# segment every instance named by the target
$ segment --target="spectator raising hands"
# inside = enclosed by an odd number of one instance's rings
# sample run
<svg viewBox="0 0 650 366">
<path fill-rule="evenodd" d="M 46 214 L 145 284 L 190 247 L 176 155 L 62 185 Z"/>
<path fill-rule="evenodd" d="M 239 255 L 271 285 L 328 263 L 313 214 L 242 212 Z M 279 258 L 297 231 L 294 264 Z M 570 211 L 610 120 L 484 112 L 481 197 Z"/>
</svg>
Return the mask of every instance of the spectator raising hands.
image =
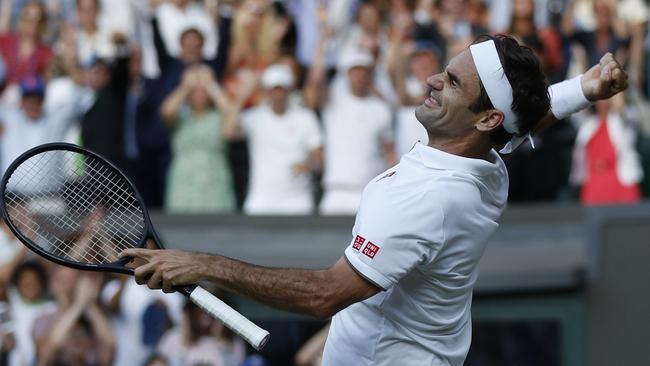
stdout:
<svg viewBox="0 0 650 366">
<path fill-rule="evenodd" d="M 205 66 L 194 66 L 185 71 L 180 86 L 165 99 L 161 107 L 161 113 L 166 124 L 171 129 L 173 158 L 168 177 L 166 200 L 166 210 L 173 212 L 209 212 L 213 213 L 234 211 L 235 203 L 230 171 L 226 158 L 226 147 L 223 135 L 223 115 L 228 113 L 229 101 L 216 81 L 211 70 Z"/>
<path fill-rule="evenodd" d="M 41 347 L 41 354 L 38 361 L 39 366 L 59 365 L 73 366 L 111 366 L 113 357 L 115 344 L 115 340 L 108 320 L 98 304 L 98 298 L 103 276 L 96 274 L 83 274 L 78 279 L 71 303 L 66 308 L 61 309 L 57 317 Z"/>
</svg>

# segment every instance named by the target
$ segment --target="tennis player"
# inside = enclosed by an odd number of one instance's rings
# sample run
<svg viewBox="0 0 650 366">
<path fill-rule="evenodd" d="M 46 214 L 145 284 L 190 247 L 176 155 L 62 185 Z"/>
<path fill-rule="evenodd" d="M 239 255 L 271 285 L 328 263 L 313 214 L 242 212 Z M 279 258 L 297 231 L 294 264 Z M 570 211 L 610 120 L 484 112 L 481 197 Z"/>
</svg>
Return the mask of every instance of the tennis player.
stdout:
<svg viewBox="0 0 650 366">
<path fill-rule="evenodd" d="M 609 53 L 583 76 L 547 88 L 539 63 L 532 51 L 506 36 L 481 38 L 450 61 L 444 72 L 428 78 L 429 96 L 415 113 L 429 134 L 429 145 L 418 144 L 394 167 L 375 178 L 366 186 L 353 230 L 352 240 L 343 257 L 328 270 L 307 270 L 266 268 L 219 256 L 173 250 L 128 249 L 121 255 L 140 258 L 144 262 L 135 269 L 137 282 L 169 292 L 176 286 L 206 280 L 274 307 L 313 315 L 323 319 L 334 315 L 324 351 L 323 364 L 328 366 L 399 365 L 462 365 L 470 347 L 472 290 L 477 278 L 477 264 L 506 204 L 508 188 L 507 170 L 497 151 L 510 152 L 535 131 L 588 105 L 590 101 L 607 98 L 627 88 L 627 75 Z"/>
</svg>

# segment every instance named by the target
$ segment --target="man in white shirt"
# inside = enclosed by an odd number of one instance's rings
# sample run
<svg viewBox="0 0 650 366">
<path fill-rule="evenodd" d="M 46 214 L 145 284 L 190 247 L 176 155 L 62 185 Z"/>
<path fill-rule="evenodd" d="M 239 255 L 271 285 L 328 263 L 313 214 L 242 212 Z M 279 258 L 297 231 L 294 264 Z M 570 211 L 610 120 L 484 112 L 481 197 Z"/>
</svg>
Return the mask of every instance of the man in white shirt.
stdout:
<svg viewBox="0 0 650 366">
<path fill-rule="evenodd" d="M 192 0 L 172 0 L 174 1 L 164 2 L 157 8 L 156 13 L 160 27 L 160 32 L 170 56 L 177 57 L 181 56 L 180 42 L 181 36 L 184 31 L 191 28 L 199 29 L 204 38 L 202 52 L 203 58 L 207 59 L 211 59 L 215 57 L 218 43 L 217 32 L 214 21 L 205 7 L 199 2 Z"/>
<path fill-rule="evenodd" d="M 75 103 L 70 103 L 61 106 L 55 110 L 44 112 L 43 107 L 45 92 L 45 84 L 43 80 L 37 77 L 28 77 L 20 82 L 21 98 L 20 107 L 0 103 L 0 110 L 1 166 L 2 174 L 15 158 L 27 150 L 43 143 L 62 141 L 68 129 L 74 122 L 80 111 L 81 106 Z"/>
<path fill-rule="evenodd" d="M 323 110 L 323 118 L 325 137 L 324 195 L 320 204 L 320 213 L 328 215 L 356 213 L 364 186 L 376 175 L 395 162 L 392 138 L 391 113 L 389 104 L 373 93 L 372 78 L 372 68 L 375 62 L 368 52 L 357 51 L 343 54 L 339 69 L 345 73 L 338 82 L 334 82 Z"/>
<path fill-rule="evenodd" d="M 207 280 L 275 307 L 325 317 L 334 315 L 323 357 L 323 366 L 365 365 L 462 365 L 470 346 L 472 289 L 477 277 L 477 264 L 505 206 L 508 188 L 508 176 L 503 162 L 496 151 L 509 152 L 525 139 L 530 131 L 536 131 L 595 100 L 607 98 L 627 87 L 627 76 L 610 53 L 583 76 L 550 87 L 551 99 L 538 61 L 530 49 L 521 46 L 512 38 L 500 36 L 480 39 L 451 60 L 444 71 L 426 79 L 431 92 L 415 113 L 429 134 L 428 146 L 419 144 L 401 159 L 399 164 L 376 177 L 366 187 L 349 246 L 343 258 L 327 270 L 308 270 L 265 268 L 215 255 L 175 251 L 125 250 L 121 256 L 142 258 L 146 263 L 135 268 L 136 281 L 171 292 L 174 286 Z"/>
<path fill-rule="evenodd" d="M 268 67 L 263 74 L 261 82 L 269 101 L 241 115 L 240 126 L 248 141 L 251 163 L 248 192 L 243 209 L 248 214 L 285 214 L 299 215 L 308 214 L 313 211 L 313 195 L 310 172 L 321 169 L 322 161 L 322 138 L 316 115 L 310 110 L 290 101 L 294 85 L 294 77 L 289 66 L 282 64 L 275 64 Z"/>
</svg>

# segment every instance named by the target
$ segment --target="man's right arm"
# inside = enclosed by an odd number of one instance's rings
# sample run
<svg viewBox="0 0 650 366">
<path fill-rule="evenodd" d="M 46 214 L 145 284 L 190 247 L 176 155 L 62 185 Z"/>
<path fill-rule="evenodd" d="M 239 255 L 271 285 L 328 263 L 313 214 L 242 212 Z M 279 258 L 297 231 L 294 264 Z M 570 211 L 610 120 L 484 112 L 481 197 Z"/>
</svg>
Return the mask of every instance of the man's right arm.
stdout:
<svg viewBox="0 0 650 366">
<path fill-rule="evenodd" d="M 359 275 L 343 257 L 335 265 L 325 270 L 288 269 L 263 267 L 228 258 L 223 256 L 175 250 L 126 249 L 120 256 L 124 257 L 138 258 L 146 262 L 135 269 L 136 282 L 146 284 L 152 289 L 161 288 L 166 292 L 173 292 L 174 287 L 196 283 L 203 280 L 214 283 L 219 286 L 249 297 L 264 304 L 283 310 L 308 314 L 320 318 L 328 318 L 351 304 L 361 301 L 379 292 L 380 289 Z"/>
</svg>

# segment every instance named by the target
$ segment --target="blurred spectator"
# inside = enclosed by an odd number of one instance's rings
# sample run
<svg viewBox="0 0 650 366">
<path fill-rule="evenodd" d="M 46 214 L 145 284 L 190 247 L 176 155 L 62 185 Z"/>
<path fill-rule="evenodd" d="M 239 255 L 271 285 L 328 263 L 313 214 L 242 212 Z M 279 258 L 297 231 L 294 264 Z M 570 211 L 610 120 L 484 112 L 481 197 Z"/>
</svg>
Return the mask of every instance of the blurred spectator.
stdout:
<svg viewBox="0 0 650 366">
<path fill-rule="evenodd" d="M 377 58 L 380 52 L 380 48 L 387 43 L 387 36 L 384 28 L 382 28 L 379 10 L 374 2 L 364 2 L 358 9 L 356 22 L 350 28 L 348 32 L 346 32 L 342 47 L 339 54 L 342 55 L 359 50 L 365 51 Z"/>
<path fill-rule="evenodd" d="M 626 62 L 628 58 L 626 57 L 630 39 L 621 22 L 616 16 L 616 12 L 615 4 L 609 0 L 593 0 L 593 11 L 595 19 L 595 28 L 591 30 L 580 29 L 574 17 L 573 6 L 569 6 L 568 10 L 563 21 L 563 30 L 565 35 L 582 47 L 586 55 L 586 59 L 580 69 L 585 71 L 588 66 L 597 64 L 602 56 L 608 52 L 613 53 L 622 64 Z"/>
<path fill-rule="evenodd" d="M 352 214 L 356 212 L 363 188 L 367 182 L 390 165 L 396 163 L 392 139 L 390 106 L 373 93 L 373 84 L 372 80 L 374 61 L 372 56 L 366 52 L 357 51 L 342 55 L 339 65 L 341 77 L 333 82 L 329 90 L 325 84 L 325 51 L 332 30 L 326 30 L 322 37 L 314 63 L 310 70 L 304 92 L 306 104 L 316 109 L 323 105 L 323 120 L 325 135 L 324 176 L 323 180 L 325 192 L 319 208 L 321 214 Z"/>
<path fill-rule="evenodd" d="M 267 68 L 262 77 L 262 85 L 268 98 L 267 102 L 244 113 L 241 118 L 240 126 L 243 134 L 247 137 L 251 160 L 251 168 L 248 192 L 243 211 L 249 214 L 310 214 L 313 210 L 313 190 L 310 183 L 311 178 L 310 173 L 322 169 L 322 138 L 316 115 L 310 110 L 291 102 L 295 83 L 293 74 L 289 66 L 282 64 L 274 64 Z"/>
<path fill-rule="evenodd" d="M 197 27 L 183 27 L 181 33 L 174 39 L 180 51 L 176 57 L 168 49 L 163 39 L 161 20 L 157 17 L 153 17 L 151 21 L 155 46 L 161 73 L 160 79 L 161 83 L 156 90 L 150 90 L 160 96 L 154 100 L 162 101 L 179 83 L 186 67 L 199 63 L 204 63 L 212 67 L 217 80 L 221 80 L 225 70 L 230 42 L 230 29 L 231 21 L 230 17 L 222 15 L 219 20 L 219 43 L 216 55 L 209 57 L 203 57 L 202 52 L 207 34 Z M 187 1 L 180 1 L 186 3 Z"/>
<path fill-rule="evenodd" d="M 427 132 L 415 117 L 415 110 L 421 103 L 429 89 L 426 84 L 427 78 L 440 72 L 440 51 L 432 42 L 423 40 L 413 41 L 407 36 L 414 21 L 408 14 L 404 14 L 399 18 L 395 19 L 393 26 L 389 51 L 387 57 L 388 67 L 393 84 L 399 99 L 399 106 L 396 111 L 395 122 L 395 150 L 398 158 L 410 150 L 418 140 L 426 144 L 428 140 Z"/>
<path fill-rule="evenodd" d="M 258 70 L 262 70 L 275 61 L 280 54 L 280 47 L 281 41 L 288 31 L 289 24 L 286 18 L 277 17 L 272 6 L 270 0 L 244 0 L 234 19 L 233 28 L 233 38 L 228 59 L 228 67 L 229 73 L 242 67 Z"/>
<path fill-rule="evenodd" d="M 189 301 L 184 305 L 183 321 L 176 327 L 168 331 L 161 340 L 158 346 L 157 352 L 169 361 L 170 366 L 191 366 L 199 364 L 209 366 L 236 366 L 241 364 L 245 356 L 245 348 L 241 342 L 234 354 L 231 354 L 227 362 L 223 354 L 224 341 L 221 335 L 224 327 L 199 307 Z"/>
<path fill-rule="evenodd" d="M 83 115 L 81 122 L 81 144 L 86 147 L 104 156 L 121 168 L 128 170 L 128 161 L 126 155 L 124 138 L 127 96 L 129 83 L 129 52 L 126 38 L 121 34 L 114 34 L 111 40 L 117 51 L 117 58 L 113 61 L 97 58 L 83 71 L 87 84 L 94 93 L 93 103 Z"/>
<path fill-rule="evenodd" d="M 327 338 L 330 327 L 329 324 L 320 330 L 309 339 L 305 343 L 296 354 L 295 359 L 295 364 L 298 366 L 320 366 L 322 362 L 323 351 Z"/>
<path fill-rule="evenodd" d="M 167 168 L 171 157 L 167 132 L 159 117 L 159 108 L 161 101 L 157 101 L 154 91 L 159 85 L 159 80 L 145 78 L 143 74 L 143 53 L 134 47 L 129 58 L 129 71 L 130 77 L 126 103 L 124 134 L 125 153 L 129 163 L 127 172 L 132 179 L 148 208 L 162 208 Z"/>
<path fill-rule="evenodd" d="M 131 276 L 120 276 L 106 283 L 101 293 L 101 301 L 109 316 L 113 332 L 116 336 L 116 352 L 113 366 L 130 366 L 143 364 L 153 350 L 145 341 L 144 315 L 151 305 L 157 302 L 163 304 L 170 319 L 175 325 L 180 322 L 184 297 L 179 294 L 164 294 L 160 291 L 152 291 L 142 286 L 138 286 Z"/>
<path fill-rule="evenodd" d="M 21 96 L 20 108 L 0 103 L 1 145 L 2 172 L 4 172 L 12 161 L 25 151 L 40 144 L 61 141 L 69 128 L 79 113 L 79 106 L 74 103 L 66 104 L 54 111 L 43 111 L 43 104 L 45 89 L 45 81 L 38 77 L 33 76 L 23 79 L 20 83 Z"/>
<path fill-rule="evenodd" d="M 216 55 L 212 58 L 202 58 L 202 52 L 205 35 L 196 28 L 184 28 L 177 42 L 180 46 L 180 55 L 176 58 L 169 53 L 161 35 L 159 26 L 160 22 L 155 16 L 151 20 L 152 35 L 157 57 L 160 74 L 158 78 L 152 79 L 133 73 L 131 96 L 131 101 L 136 103 L 135 113 L 137 126 L 135 130 L 138 148 L 138 164 L 136 183 L 142 192 L 146 202 L 151 207 L 157 208 L 162 206 L 169 163 L 171 159 L 169 140 L 159 113 L 160 107 L 163 101 L 180 83 L 183 72 L 189 66 L 202 63 L 208 65 L 212 68 L 217 80 L 221 80 L 225 70 L 230 38 L 231 18 L 227 11 L 221 11 L 218 23 L 219 40 Z M 138 63 L 134 63 L 134 71 L 142 69 Z"/>
<path fill-rule="evenodd" d="M 99 306 L 98 299 L 102 278 L 101 274 L 81 274 L 75 270 L 57 266 L 54 270 L 53 278 L 64 282 L 54 285 L 58 287 L 66 286 L 55 291 L 59 308 L 52 319 L 39 318 L 41 323 L 50 323 L 38 331 L 47 333 L 39 341 L 39 354 L 38 365 L 75 366 L 110 366 L 114 357 L 115 345 L 115 337 L 112 332 L 109 321 Z"/>
<path fill-rule="evenodd" d="M 77 13 L 79 24 L 76 34 L 76 46 L 78 62 L 82 65 L 89 65 L 95 58 L 112 61 L 116 52 L 116 48 L 112 37 L 113 35 L 107 27 L 102 27 L 98 24 L 100 0 L 77 0 Z"/>
<path fill-rule="evenodd" d="M 641 194 L 639 184 L 643 176 L 639 155 L 635 149 L 636 139 L 636 132 L 634 128 L 621 112 L 623 100 L 621 94 L 616 100 L 619 106 L 614 106 L 610 100 L 600 101 L 595 104 L 596 114 L 590 113 L 579 122 L 579 129 L 574 150 L 574 155 L 572 171 L 572 184 L 581 185 L 580 199 L 583 204 L 592 205 L 631 203 L 638 202 L 641 198 Z"/>
<path fill-rule="evenodd" d="M 564 77 L 564 60 L 562 39 L 558 30 L 551 27 L 538 28 L 535 22 L 535 0 L 515 0 L 513 4 L 512 21 L 511 19 L 509 33 L 516 38 L 522 43 L 532 48 L 541 61 L 545 74 L 547 74 L 552 82 L 561 81 Z"/>
<path fill-rule="evenodd" d="M 214 78 L 211 70 L 205 66 L 196 66 L 185 70 L 180 86 L 166 98 L 161 107 L 161 114 L 167 125 L 172 131 L 172 140 L 173 158 L 168 177 L 165 208 L 168 212 L 185 213 L 222 213 L 235 211 L 235 201 L 231 175 L 226 156 L 226 147 L 223 132 L 224 128 L 223 115 L 229 113 L 230 102 Z"/>
<path fill-rule="evenodd" d="M 183 33 L 189 29 L 196 29 L 203 35 L 203 43 L 200 49 L 203 58 L 208 59 L 216 58 L 217 43 L 221 41 L 217 33 L 214 21 L 204 5 L 204 1 L 190 0 L 171 0 L 169 1 L 163 1 L 156 11 L 156 15 L 158 20 L 160 34 L 164 42 L 167 52 L 173 57 L 179 57 L 181 54 L 180 40 Z"/>
<path fill-rule="evenodd" d="M 2 281 L 0 284 L 0 365 L 8 365 L 8 360 L 9 354 L 15 346 L 15 342 L 13 322 L 10 308 L 7 297 L 7 288 L 8 282 Z"/>
<path fill-rule="evenodd" d="M 244 0 L 234 17 L 232 40 L 228 56 L 228 63 L 226 77 L 223 84 L 229 95 L 234 96 L 238 94 L 238 90 L 242 87 L 247 72 L 259 73 L 272 63 L 277 61 L 283 51 L 283 41 L 293 24 L 284 12 L 278 13 L 270 0 Z M 259 102 L 260 93 L 253 93 L 244 106 L 249 107 Z"/>
<path fill-rule="evenodd" d="M 45 313 L 53 311 L 56 307 L 55 303 L 46 299 L 46 295 L 48 291 L 46 269 L 38 262 L 25 262 L 17 266 L 14 272 L 11 281 L 12 287 L 9 291 L 9 301 L 14 327 L 14 333 L 16 342 L 16 346 L 11 352 L 9 356 L 9 365 L 14 366 L 31 365 L 35 361 L 36 351 L 35 345 L 32 336 L 32 331 L 35 320 Z"/>
<path fill-rule="evenodd" d="M 8 33 L 0 35 L 0 52 L 6 65 L 9 84 L 16 84 L 28 77 L 45 77 L 48 65 L 52 57 L 52 51 L 50 47 L 41 41 L 41 35 L 46 24 L 46 20 L 44 7 L 36 2 L 31 2 L 21 9 L 19 22 L 14 33 Z"/>
</svg>

